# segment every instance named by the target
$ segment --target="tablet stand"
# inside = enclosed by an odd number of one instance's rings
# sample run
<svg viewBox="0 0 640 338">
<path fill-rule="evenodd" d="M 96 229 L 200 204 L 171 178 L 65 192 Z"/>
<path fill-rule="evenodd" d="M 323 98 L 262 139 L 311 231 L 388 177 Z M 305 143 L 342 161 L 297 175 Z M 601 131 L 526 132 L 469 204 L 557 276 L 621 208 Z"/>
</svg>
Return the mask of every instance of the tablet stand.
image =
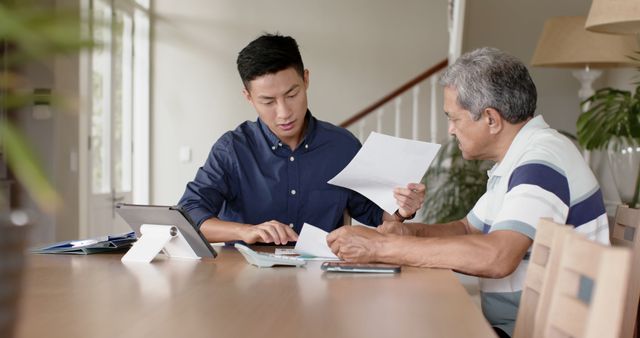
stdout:
<svg viewBox="0 0 640 338">
<path fill-rule="evenodd" d="M 200 259 L 182 235 L 175 226 L 169 225 L 143 224 L 140 228 L 141 236 L 121 259 L 124 262 L 140 262 L 149 263 L 163 250 L 166 255 L 173 258 L 194 259 Z"/>
</svg>

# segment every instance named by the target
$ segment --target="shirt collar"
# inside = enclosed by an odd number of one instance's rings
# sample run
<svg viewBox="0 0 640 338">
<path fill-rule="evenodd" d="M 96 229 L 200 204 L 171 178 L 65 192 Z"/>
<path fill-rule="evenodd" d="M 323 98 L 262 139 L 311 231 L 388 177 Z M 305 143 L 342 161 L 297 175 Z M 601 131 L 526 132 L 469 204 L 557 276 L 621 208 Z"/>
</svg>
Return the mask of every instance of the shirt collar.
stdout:
<svg viewBox="0 0 640 338">
<path fill-rule="evenodd" d="M 273 150 L 277 149 L 283 145 L 282 141 L 274 134 L 264 122 L 263 123 L 259 117 L 258 118 L 257 122 L 260 128 L 268 143 Z M 305 116 L 306 124 L 306 128 L 303 133 L 303 136 L 301 140 L 301 144 L 308 143 L 312 140 L 315 134 L 316 120 L 308 109 Z"/>
<path fill-rule="evenodd" d="M 550 128 L 548 124 L 544 120 L 543 115 L 538 115 L 527 122 L 518 132 L 508 149 L 507 152 L 502 160 L 494 165 L 488 172 L 488 176 L 504 176 L 510 171 L 517 160 L 521 157 L 521 153 L 524 147 L 528 145 L 530 139 L 537 131 Z"/>
</svg>

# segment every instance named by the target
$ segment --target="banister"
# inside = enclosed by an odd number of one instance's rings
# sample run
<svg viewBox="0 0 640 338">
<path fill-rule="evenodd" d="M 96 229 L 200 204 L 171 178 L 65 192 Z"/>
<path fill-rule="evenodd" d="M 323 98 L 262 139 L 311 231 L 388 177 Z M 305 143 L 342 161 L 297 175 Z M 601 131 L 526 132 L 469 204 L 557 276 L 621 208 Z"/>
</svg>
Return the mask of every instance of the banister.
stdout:
<svg viewBox="0 0 640 338">
<path fill-rule="evenodd" d="M 395 98 L 414 86 L 428 78 L 434 74 L 447 67 L 448 63 L 448 59 L 444 59 L 437 64 L 433 66 L 387 95 L 364 109 L 340 124 L 341 127 L 346 128 L 368 115 L 377 109 Z"/>
</svg>

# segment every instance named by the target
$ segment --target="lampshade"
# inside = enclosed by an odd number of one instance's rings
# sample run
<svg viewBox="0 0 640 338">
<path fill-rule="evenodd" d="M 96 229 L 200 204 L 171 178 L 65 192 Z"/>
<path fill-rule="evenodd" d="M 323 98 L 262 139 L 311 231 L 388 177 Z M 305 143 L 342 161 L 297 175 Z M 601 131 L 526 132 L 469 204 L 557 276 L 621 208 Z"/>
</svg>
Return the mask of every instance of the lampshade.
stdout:
<svg viewBox="0 0 640 338">
<path fill-rule="evenodd" d="M 590 31 L 596 32 L 618 34 L 633 34 L 640 33 L 640 0 L 593 0 L 586 23 L 585 28 Z"/>
<path fill-rule="evenodd" d="M 573 68 L 583 68 L 587 66 L 594 68 L 608 68 L 635 64 L 627 57 L 633 54 L 636 44 L 632 36 L 623 36 L 588 32 L 584 27 L 586 16 L 572 16 L 570 17 L 552 17 L 546 21 L 531 62 L 533 66 Z"/>
</svg>

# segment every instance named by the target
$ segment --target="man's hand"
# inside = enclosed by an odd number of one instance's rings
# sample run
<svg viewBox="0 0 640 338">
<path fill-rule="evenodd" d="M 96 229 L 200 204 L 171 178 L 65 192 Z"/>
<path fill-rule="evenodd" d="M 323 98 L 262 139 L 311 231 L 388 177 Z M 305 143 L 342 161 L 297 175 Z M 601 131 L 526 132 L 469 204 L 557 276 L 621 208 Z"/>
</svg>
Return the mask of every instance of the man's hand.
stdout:
<svg viewBox="0 0 640 338">
<path fill-rule="evenodd" d="M 379 232 L 382 233 L 394 234 L 404 236 L 417 236 L 417 228 L 410 223 L 406 224 L 401 222 L 393 221 L 386 221 L 375 229 Z"/>
<path fill-rule="evenodd" d="M 253 226 L 247 227 L 247 231 L 242 236 L 243 241 L 248 244 L 252 244 L 257 242 L 272 243 L 279 245 L 283 245 L 289 242 L 297 241 L 298 235 L 289 226 L 274 220 Z"/>
<path fill-rule="evenodd" d="M 406 188 L 394 188 L 394 196 L 397 202 L 398 207 L 398 213 L 403 217 L 408 218 L 415 214 L 419 210 L 423 204 L 425 197 L 426 186 L 421 183 L 409 183 Z"/>
<path fill-rule="evenodd" d="M 376 254 L 381 244 L 381 240 L 384 240 L 384 235 L 374 230 L 361 226 L 345 226 L 331 232 L 327 237 L 327 242 L 333 253 L 343 260 L 357 262 L 372 262 L 376 261 Z"/>
</svg>

